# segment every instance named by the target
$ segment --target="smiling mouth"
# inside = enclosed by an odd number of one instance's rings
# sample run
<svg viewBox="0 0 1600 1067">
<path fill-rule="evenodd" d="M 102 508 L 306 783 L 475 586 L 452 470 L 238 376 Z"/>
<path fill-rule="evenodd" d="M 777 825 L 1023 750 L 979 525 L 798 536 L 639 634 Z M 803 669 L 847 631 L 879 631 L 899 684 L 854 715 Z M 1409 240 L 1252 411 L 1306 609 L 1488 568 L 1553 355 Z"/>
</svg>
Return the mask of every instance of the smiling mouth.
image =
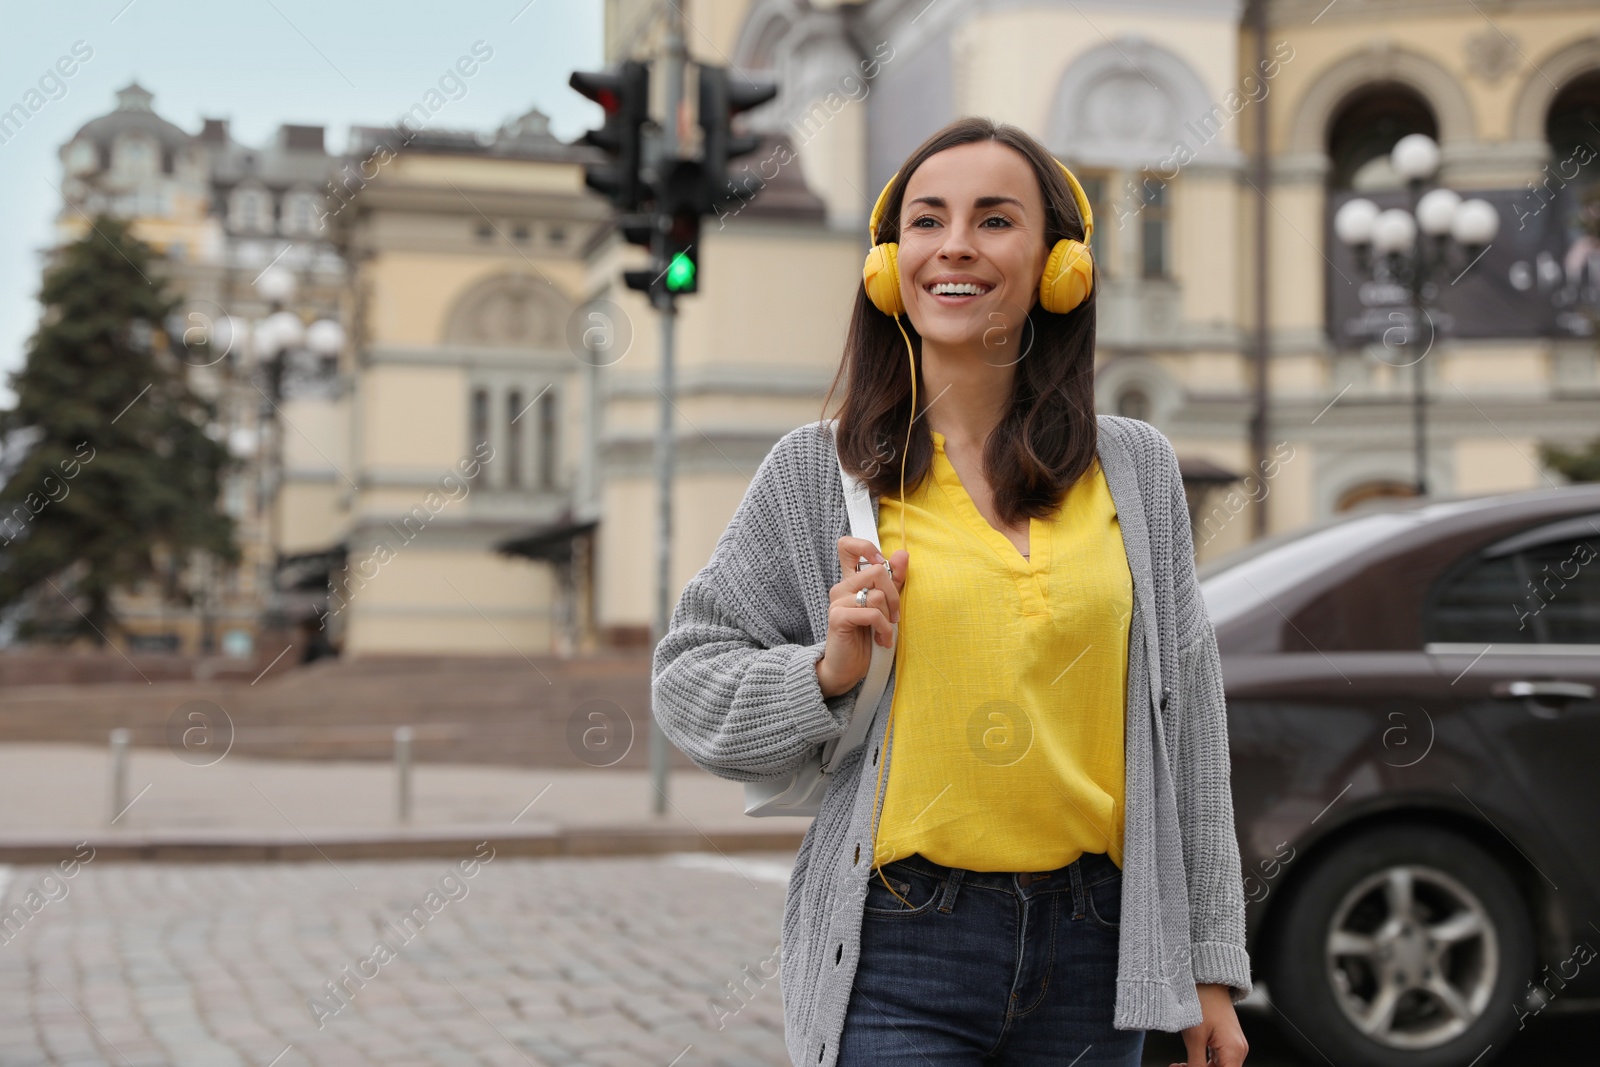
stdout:
<svg viewBox="0 0 1600 1067">
<path fill-rule="evenodd" d="M 993 290 L 993 286 L 980 283 L 967 282 L 957 283 L 943 282 L 926 286 L 924 290 L 942 302 L 960 303 L 985 295 Z"/>
</svg>

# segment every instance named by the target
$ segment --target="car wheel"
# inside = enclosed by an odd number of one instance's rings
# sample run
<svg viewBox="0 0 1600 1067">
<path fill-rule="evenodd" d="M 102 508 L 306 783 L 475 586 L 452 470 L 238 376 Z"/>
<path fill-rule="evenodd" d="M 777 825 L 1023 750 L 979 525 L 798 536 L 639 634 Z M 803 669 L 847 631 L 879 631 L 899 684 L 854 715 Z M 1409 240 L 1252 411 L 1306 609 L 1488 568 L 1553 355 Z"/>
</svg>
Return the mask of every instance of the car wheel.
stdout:
<svg viewBox="0 0 1600 1067">
<path fill-rule="evenodd" d="M 1513 880 L 1495 859 L 1469 839 L 1451 832 L 1413 826 L 1384 829 L 1339 844 L 1304 873 L 1275 924 L 1267 984 L 1285 1035 L 1315 1061 L 1330 1061 L 1340 1067 L 1454 1067 L 1471 1062 L 1481 1067 L 1501 1052 L 1516 1028 L 1518 999 L 1534 969 L 1534 940 L 1527 907 Z"/>
</svg>

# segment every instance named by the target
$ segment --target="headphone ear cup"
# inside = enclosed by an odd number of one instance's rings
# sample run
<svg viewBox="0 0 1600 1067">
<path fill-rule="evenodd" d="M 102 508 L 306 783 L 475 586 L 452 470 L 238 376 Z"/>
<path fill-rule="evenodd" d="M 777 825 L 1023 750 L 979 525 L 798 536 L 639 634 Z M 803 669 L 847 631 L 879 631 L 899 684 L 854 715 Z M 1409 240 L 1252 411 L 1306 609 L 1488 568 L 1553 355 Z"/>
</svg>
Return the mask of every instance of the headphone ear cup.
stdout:
<svg viewBox="0 0 1600 1067">
<path fill-rule="evenodd" d="M 905 312 L 900 291 L 900 282 L 897 259 L 898 243 L 889 242 L 874 245 L 866 256 L 863 272 L 864 286 L 871 302 L 884 314 L 894 316 Z"/>
<path fill-rule="evenodd" d="M 1063 314 L 1070 312 L 1083 303 L 1091 294 L 1093 285 L 1093 259 L 1089 247 L 1083 243 L 1072 239 L 1061 239 L 1053 247 L 1040 281 L 1040 304 L 1049 312 Z"/>
</svg>

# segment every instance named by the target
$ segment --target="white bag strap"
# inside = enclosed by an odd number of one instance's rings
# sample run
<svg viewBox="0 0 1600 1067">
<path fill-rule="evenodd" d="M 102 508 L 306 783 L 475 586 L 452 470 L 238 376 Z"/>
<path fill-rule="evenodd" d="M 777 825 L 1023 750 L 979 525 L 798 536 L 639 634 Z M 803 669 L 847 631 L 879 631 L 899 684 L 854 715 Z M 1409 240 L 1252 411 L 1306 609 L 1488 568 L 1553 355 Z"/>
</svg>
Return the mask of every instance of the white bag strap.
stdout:
<svg viewBox="0 0 1600 1067">
<path fill-rule="evenodd" d="M 874 642 L 870 666 L 855 704 L 851 721 L 846 731 L 824 756 L 822 772 L 828 773 L 842 756 L 852 751 L 864 741 L 893 664 L 898 634 L 898 624 L 891 624 L 892 642 L 888 648 Z M 881 550 L 869 491 L 864 482 L 846 470 L 841 458 L 839 465 L 852 536 L 868 540 Z M 829 421 L 830 429 L 837 430 L 837 419 Z"/>
</svg>

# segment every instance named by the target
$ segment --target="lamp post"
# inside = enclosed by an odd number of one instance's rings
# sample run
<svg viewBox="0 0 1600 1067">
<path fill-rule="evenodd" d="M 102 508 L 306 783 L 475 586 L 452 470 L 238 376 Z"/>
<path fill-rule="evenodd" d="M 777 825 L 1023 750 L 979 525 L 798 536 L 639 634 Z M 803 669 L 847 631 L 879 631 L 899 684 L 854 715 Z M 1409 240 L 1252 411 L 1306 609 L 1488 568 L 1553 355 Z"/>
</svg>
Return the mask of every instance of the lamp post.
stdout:
<svg viewBox="0 0 1600 1067">
<path fill-rule="evenodd" d="M 1353 249 L 1360 269 L 1375 281 L 1403 285 L 1408 292 L 1410 319 L 1405 332 L 1407 345 L 1420 337 L 1420 324 L 1437 293 L 1437 279 L 1468 270 L 1498 232 L 1499 218 L 1495 207 L 1484 199 L 1464 200 L 1457 192 L 1441 186 L 1426 188 L 1440 165 L 1440 149 L 1432 138 L 1420 133 L 1403 136 L 1390 151 L 1391 167 L 1406 181 L 1410 207 L 1381 210 L 1371 199 L 1355 198 L 1342 205 L 1333 219 L 1336 238 Z M 1423 359 L 1426 349 L 1413 358 L 1413 414 L 1416 464 L 1415 489 L 1417 497 L 1426 495 L 1426 397 Z"/>
<path fill-rule="evenodd" d="M 299 314 L 287 308 L 298 290 L 293 273 L 274 267 L 260 274 L 254 284 L 258 296 L 273 310 L 255 324 L 251 336 L 253 357 L 261 376 L 257 442 L 258 512 L 262 543 L 262 588 L 269 591 L 269 613 L 276 619 L 282 607 L 274 572 L 274 553 L 281 540 L 275 527 L 277 494 L 284 476 L 283 417 L 280 407 L 295 384 L 337 377 L 336 359 L 344 344 L 344 328 L 334 319 L 321 319 L 307 326 Z"/>
</svg>

